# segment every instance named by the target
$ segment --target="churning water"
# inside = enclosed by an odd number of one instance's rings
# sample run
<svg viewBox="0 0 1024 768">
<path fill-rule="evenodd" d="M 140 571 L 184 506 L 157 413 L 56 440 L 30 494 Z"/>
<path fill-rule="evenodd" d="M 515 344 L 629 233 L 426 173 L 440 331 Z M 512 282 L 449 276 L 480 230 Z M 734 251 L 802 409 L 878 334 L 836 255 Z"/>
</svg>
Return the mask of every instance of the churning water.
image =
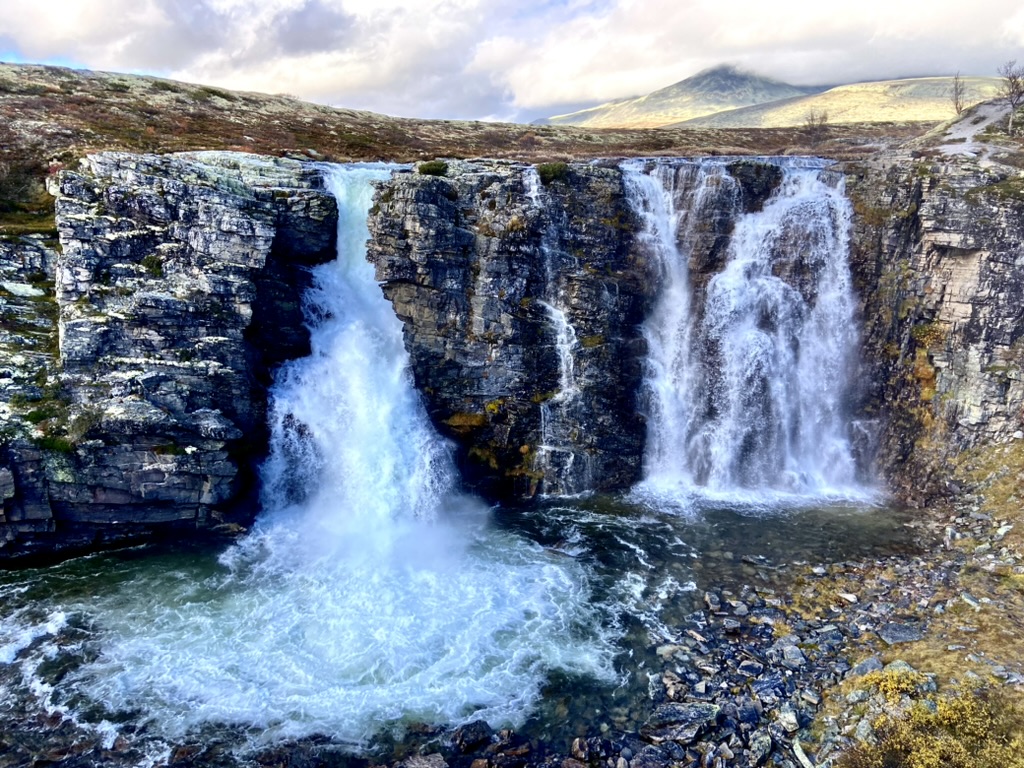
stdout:
<svg viewBox="0 0 1024 768">
<path fill-rule="evenodd" d="M 133 563 L 131 579 L 106 578 L 66 589 L 32 589 L 33 579 L 9 586 L 5 601 L 27 591 L 39 598 L 8 615 L 0 637 L 0 661 L 18 658 L 29 686 L 42 659 L 58 650 L 44 641 L 70 622 L 88 628 L 75 669 L 56 686 L 38 690 L 51 706 L 71 711 L 84 705 L 107 712 L 111 722 L 125 712 L 172 741 L 213 724 L 244 728 L 256 743 L 321 734 L 358 747 L 379 731 L 415 722 L 454 724 L 482 717 L 496 724 L 520 725 L 532 709 L 552 672 L 613 682 L 616 629 L 593 600 L 585 569 L 574 560 L 489 524 L 487 508 L 458 494 L 447 448 L 431 428 L 407 372 L 400 324 L 378 286 L 365 255 L 367 213 L 372 200 L 372 181 L 391 174 L 387 167 L 329 168 L 325 175 L 341 209 L 338 261 L 318 268 L 307 308 L 313 323 L 312 356 L 284 366 L 272 390 L 272 453 L 264 468 L 264 512 L 251 536 L 214 561 L 158 558 Z M 73 563 L 38 576 L 44 581 L 80 571 Z"/>
</svg>

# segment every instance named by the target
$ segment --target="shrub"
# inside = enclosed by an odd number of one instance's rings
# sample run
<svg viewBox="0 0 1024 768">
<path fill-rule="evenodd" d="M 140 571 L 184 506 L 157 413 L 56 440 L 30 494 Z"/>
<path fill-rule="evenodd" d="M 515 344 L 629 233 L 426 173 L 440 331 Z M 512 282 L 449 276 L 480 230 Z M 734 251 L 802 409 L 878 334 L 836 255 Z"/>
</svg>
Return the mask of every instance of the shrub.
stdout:
<svg viewBox="0 0 1024 768">
<path fill-rule="evenodd" d="M 918 702 L 902 717 L 885 716 L 875 723 L 877 744 L 860 743 L 847 752 L 835 763 L 838 768 L 1024 768 L 1024 713 L 1000 691 L 988 689 L 962 692 L 950 698 L 941 698 L 930 706 L 928 702 Z"/>
<path fill-rule="evenodd" d="M 162 277 L 164 273 L 162 260 L 157 254 L 150 254 L 141 259 L 141 264 L 146 270 L 149 275 L 153 277 Z"/>
<path fill-rule="evenodd" d="M 440 176 L 446 176 L 448 169 L 448 164 L 440 160 L 434 160 L 421 163 L 417 168 L 417 172 L 423 175 Z"/>
<path fill-rule="evenodd" d="M 42 180 L 45 174 L 40 162 L 24 147 L 19 145 L 18 138 L 8 126 L 0 124 L 0 212 L 26 211 L 39 195 L 42 189 Z"/>
<path fill-rule="evenodd" d="M 71 441 L 66 438 L 47 435 L 33 440 L 33 443 L 38 447 L 44 450 L 49 450 L 61 453 L 69 453 L 74 452 L 75 446 Z"/>
<path fill-rule="evenodd" d="M 565 181 L 568 176 L 569 170 L 569 166 L 564 162 L 554 162 L 550 163 L 545 163 L 537 165 L 537 170 L 543 185 L 548 185 L 556 181 Z"/>
</svg>

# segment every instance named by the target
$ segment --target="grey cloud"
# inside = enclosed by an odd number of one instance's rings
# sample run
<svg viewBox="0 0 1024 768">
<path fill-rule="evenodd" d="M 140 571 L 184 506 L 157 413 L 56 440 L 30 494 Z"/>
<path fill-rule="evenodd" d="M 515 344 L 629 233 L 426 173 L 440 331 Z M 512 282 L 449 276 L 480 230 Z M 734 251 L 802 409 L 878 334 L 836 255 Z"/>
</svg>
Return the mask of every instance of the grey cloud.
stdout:
<svg viewBox="0 0 1024 768">
<path fill-rule="evenodd" d="M 275 21 L 274 33 L 279 51 L 290 55 L 321 52 L 338 49 L 352 40 L 355 23 L 354 17 L 341 10 L 329 6 L 322 0 L 307 0 L 301 8 L 279 16 Z"/>
<path fill-rule="evenodd" d="M 431 61 L 429 56 L 418 61 L 420 72 L 414 77 L 397 77 L 392 79 L 387 88 L 373 87 L 326 95 L 324 100 L 337 106 L 363 109 L 398 116 L 423 118 L 476 119 L 487 116 L 511 116 L 512 93 L 504 86 L 494 83 L 487 74 L 468 74 L 463 71 L 465 62 Z"/>
<path fill-rule="evenodd" d="M 158 0 L 157 5 L 167 17 L 168 23 L 159 27 L 141 28 L 130 31 L 125 39 L 124 54 L 126 60 L 133 68 L 163 70 L 179 68 L 192 62 L 196 56 L 219 49 L 225 42 L 225 33 L 231 30 L 231 20 L 228 15 L 218 11 L 204 0 Z"/>
</svg>

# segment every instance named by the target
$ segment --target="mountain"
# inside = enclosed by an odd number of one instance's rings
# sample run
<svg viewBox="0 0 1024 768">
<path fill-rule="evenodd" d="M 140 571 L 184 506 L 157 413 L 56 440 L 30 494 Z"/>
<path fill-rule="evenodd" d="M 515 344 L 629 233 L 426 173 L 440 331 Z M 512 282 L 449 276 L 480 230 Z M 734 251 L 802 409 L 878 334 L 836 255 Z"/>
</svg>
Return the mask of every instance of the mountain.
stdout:
<svg viewBox="0 0 1024 768">
<path fill-rule="evenodd" d="M 954 112 L 949 95 L 953 77 L 925 77 L 918 78 L 858 83 L 838 86 L 822 92 L 705 115 L 677 123 L 672 127 L 701 128 L 778 128 L 804 125 L 810 113 L 826 113 L 828 122 L 834 124 L 877 122 L 936 122 L 953 118 Z M 991 77 L 964 77 L 968 105 L 997 97 L 1001 80 Z"/>
<path fill-rule="evenodd" d="M 752 74 L 730 65 L 723 65 L 703 71 L 689 78 L 644 96 L 618 100 L 577 112 L 552 117 L 540 122 L 553 125 L 575 125 L 596 128 L 655 128 L 728 110 L 803 96 L 821 91 L 824 87 L 800 87 Z"/>
</svg>

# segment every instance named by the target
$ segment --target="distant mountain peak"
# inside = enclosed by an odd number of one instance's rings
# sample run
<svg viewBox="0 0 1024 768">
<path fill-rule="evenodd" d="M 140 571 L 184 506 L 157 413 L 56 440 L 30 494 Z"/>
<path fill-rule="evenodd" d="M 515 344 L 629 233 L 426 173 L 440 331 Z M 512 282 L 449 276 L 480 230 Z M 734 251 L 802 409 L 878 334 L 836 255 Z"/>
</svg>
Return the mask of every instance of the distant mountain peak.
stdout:
<svg viewBox="0 0 1024 768">
<path fill-rule="evenodd" d="M 764 77 L 732 63 L 725 63 L 708 68 L 674 84 L 634 99 L 622 99 L 568 114 L 554 117 L 542 122 L 597 127 L 615 127 L 652 128 L 744 107 L 807 95 L 824 89 L 794 86 L 775 79 Z"/>
<path fill-rule="evenodd" d="M 720 64 L 700 71 L 676 84 L 680 85 L 684 83 L 688 84 L 692 87 L 706 87 L 727 88 L 737 84 L 754 82 L 803 90 L 777 79 L 764 76 L 735 64 Z"/>
</svg>

